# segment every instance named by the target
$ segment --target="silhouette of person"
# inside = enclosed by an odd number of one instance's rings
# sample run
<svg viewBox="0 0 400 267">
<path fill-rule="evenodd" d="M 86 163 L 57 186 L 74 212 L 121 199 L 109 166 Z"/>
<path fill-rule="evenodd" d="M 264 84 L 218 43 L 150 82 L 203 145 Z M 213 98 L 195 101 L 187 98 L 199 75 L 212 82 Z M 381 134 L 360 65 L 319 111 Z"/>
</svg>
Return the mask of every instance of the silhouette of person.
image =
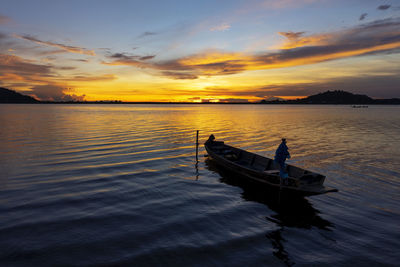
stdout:
<svg viewBox="0 0 400 267">
<path fill-rule="evenodd" d="M 288 178 L 288 174 L 286 172 L 286 166 L 285 162 L 288 157 L 288 159 L 290 158 L 290 154 L 288 150 L 288 148 L 286 144 L 286 139 L 284 138 L 282 138 L 282 142 L 281 143 L 278 147 L 275 154 L 275 159 L 274 159 L 280 166 L 280 177 L 283 178 Z M 287 179 L 285 179 L 285 184 L 287 184 Z"/>
<path fill-rule="evenodd" d="M 211 134 L 206 142 L 206 144 L 212 144 L 214 141 L 215 140 L 215 136 L 212 134 Z"/>
</svg>

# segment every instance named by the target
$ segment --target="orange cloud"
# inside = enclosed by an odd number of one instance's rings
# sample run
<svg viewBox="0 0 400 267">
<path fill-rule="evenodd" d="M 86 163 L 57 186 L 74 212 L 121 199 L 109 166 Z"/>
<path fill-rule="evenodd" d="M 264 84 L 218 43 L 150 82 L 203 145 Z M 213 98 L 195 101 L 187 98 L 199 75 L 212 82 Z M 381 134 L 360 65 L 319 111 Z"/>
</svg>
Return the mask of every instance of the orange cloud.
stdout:
<svg viewBox="0 0 400 267">
<path fill-rule="evenodd" d="M 329 40 L 332 40 L 335 36 L 331 34 L 319 34 L 308 36 L 304 36 L 302 35 L 306 32 L 294 32 L 288 31 L 290 32 L 279 32 L 277 33 L 287 38 L 287 41 L 279 48 L 284 49 L 292 49 L 294 48 L 306 46 L 325 45 L 329 44 Z"/>
<path fill-rule="evenodd" d="M 11 73 L 4 73 L 0 74 L 0 80 L 7 81 L 13 81 L 11 82 L 18 81 L 26 81 L 26 79 L 24 77 L 17 74 Z"/>
<path fill-rule="evenodd" d="M 127 56 L 123 54 L 115 54 L 108 57 L 112 60 L 103 64 L 112 65 L 127 65 L 142 68 L 148 68 L 160 71 L 160 74 L 177 79 L 194 79 L 200 76 L 209 76 L 234 74 L 249 70 L 261 70 L 281 68 L 311 64 L 337 59 L 395 50 L 400 48 L 400 19 L 387 19 L 366 24 L 348 30 L 331 33 L 303 36 L 304 32 L 281 32 L 280 34 L 288 38 L 288 42 L 278 51 L 255 54 L 249 54 L 237 52 L 227 52 L 215 50 L 209 50 L 193 55 L 162 62 L 145 62 L 137 57 Z"/>
<path fill-rule="evenodd" d="M 49 77 L 53 76 L 52 70 L 52 66 L 47 64 L 38 64 L 33 61 L 24 59 L 20 57 L 14 55 L 0 54 L 0 73 L 8 73 L 15 74 L 21 76 L 36 76 Z"/>
</svg>

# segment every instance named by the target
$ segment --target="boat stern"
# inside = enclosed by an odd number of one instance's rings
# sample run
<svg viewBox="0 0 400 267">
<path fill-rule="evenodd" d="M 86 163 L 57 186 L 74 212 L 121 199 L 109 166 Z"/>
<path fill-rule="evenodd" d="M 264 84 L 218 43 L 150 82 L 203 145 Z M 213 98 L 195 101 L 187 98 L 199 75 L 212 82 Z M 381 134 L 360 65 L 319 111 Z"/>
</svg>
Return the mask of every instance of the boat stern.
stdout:
<svg viewBox="0 0 400 267">
<path fill-rule="evenodd" d="M 299 178 L 299 184 L 302 185 L 317 185 L 322 186 L 324 183 L 326 176 L 316 173 L 308 173 Z"/>
</svg>

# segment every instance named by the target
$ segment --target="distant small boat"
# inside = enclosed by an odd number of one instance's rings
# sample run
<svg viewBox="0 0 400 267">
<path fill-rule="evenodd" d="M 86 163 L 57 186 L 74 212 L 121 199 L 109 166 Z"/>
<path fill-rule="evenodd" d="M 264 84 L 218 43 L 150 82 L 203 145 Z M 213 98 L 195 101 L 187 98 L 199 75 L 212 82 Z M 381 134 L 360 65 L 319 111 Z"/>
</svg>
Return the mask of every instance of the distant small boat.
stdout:
<svg viewBox="0 0 400 267">
<path fill-rule="evenodd" d="M 323 186 L 325 180 L 325 176 L 314 172 L 291 165 L 287 164 L 288 182 L 287 186 L 283 184 L 279 174 L 279 164 L 272 159 L 265 157 L 234 147 L 227 145 L 222 141 L 208 141 L 204 144 L 209 157 L 219 165 L 243 177 L 248 180 L 256 183 L 262 185 L 283 190 L 291 194 L 304 196 L 317 195 L 332 192 L 337 192 L 338 190 L 334 188 L 330 188 Z"/>
</svg>

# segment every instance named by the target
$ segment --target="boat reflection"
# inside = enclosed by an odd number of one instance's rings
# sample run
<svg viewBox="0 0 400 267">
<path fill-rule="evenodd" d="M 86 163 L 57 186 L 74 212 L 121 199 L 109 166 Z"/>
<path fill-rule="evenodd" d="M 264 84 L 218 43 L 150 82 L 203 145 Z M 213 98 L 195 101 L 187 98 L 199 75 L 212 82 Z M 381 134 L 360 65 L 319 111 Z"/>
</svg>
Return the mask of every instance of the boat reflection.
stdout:
<svg viewBox="0 0 400 267">
<path fill-rule="evenodd" d="M 320 212 L 312 206 L 312 205 L 306 198 L 298 196 L 293 196 L 275 189 L 261 188 L 248 182 L 244 179 L 236 174 L 215 164 L 212 160 L 206 158 L 206 169 L 217 173 L 221 176 L 220 181 L 227 184 L 243 188 L 242 198 L 248 201 L 254 201 L 265 205 L 276 214 L 265 217 L 267 220 L 276 224 L 279 228 L 266 234 L 266 236 L 270 241 L 274 250 L 273 255 L 279 259 L 285 264 L 289 266 L 296 264 L 290 258 L 289 254 L 285 249 L 284 245 L 287 241 L 282 236 L 285 227 L 307 229 L 315 227 L 323 230 L 330 231 L 335 225 L 319 216 Z"/>
</svg>

